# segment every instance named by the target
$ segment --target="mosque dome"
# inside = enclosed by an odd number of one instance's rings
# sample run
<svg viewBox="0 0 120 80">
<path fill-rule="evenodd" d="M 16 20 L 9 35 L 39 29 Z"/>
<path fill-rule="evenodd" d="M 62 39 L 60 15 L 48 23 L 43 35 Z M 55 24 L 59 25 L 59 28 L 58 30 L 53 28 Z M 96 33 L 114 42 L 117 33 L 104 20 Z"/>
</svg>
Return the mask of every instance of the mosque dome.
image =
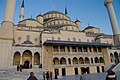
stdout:
<svg viewBox="0 0 120 80">
<path fill-rule="evenodd" d="M 64 13 L 57 11 L 51 11 L 47 12 L 43 15 L 52 14 L 61 14 L 66 15 Z"/>
</svg>

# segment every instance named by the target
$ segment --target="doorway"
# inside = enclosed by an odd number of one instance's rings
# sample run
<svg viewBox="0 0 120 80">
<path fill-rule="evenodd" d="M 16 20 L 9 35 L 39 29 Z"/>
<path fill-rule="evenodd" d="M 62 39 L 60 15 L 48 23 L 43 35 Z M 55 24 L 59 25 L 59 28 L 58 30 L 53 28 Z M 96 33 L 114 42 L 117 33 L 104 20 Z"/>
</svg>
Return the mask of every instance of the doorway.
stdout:
<svg viewBox="0 0 120 80">
<path fill-rule="evenodd" d="M 75 74 L 76 75 L 78 75 L 78 68 L 74 68 Z"/>
<path fill-rule="evenodd" d="M 24 63 L 24 67 L 25 69 L 29 69 L 29 64 L 30 62 L 29 61 L 25 61 Z"/>
<path fill-rule="evenodd" d="M 62 76 L 66 76 L 66 69 L 64 68 L 62 68 Z"/>
</svg>

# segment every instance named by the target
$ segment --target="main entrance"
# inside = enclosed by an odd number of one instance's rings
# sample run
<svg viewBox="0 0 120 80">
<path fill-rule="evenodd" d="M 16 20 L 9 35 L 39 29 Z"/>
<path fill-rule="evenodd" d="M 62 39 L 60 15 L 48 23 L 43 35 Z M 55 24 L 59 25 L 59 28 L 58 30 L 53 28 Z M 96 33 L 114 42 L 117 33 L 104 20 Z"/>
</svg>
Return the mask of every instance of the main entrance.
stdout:
<svg viewBox="0 0 120 80">
<path fill-rule="evenodd" d="M 30 62 L 29 61 L 25 61 L 24 63 L 24 67 L 25 69 L 29 69 L 30 66 L 29 65 Z"/>
<path fill-rule="evenodd" d="M 23 66 L 23 68 L 28 69 L 29 69 L 31 64 L 32 64 L 32 55 L 31 51 L 27 50 L 25 51 L 24 52 L 22 56 Z"/>
</svg>

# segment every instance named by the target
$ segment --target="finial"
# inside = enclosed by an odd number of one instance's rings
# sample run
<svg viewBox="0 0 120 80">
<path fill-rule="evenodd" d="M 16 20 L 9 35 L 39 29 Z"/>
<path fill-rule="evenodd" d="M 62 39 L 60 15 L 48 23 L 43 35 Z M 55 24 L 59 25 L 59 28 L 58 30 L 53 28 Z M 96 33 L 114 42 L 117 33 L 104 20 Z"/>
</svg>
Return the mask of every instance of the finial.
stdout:
<svg viewBox="0 0 120 80">
<path fill-rule="evenodd" d="M 22 2 L 22 6 L 20 6 L 24 8 L 24 0 Z"/>
<path fill-rule="evenodd" d="M 30 17 L 32 18 L 32 14 Z"/>
<path fill-rule="evenodd" d="M 90 26 L 90 23 L 88 21 L 88 26 Z"/>
<path fill-rule="evenodd" d="M 65 6 L 65 15 L 67 15 L 68 14 L 67 9 Z"/>
</svg>

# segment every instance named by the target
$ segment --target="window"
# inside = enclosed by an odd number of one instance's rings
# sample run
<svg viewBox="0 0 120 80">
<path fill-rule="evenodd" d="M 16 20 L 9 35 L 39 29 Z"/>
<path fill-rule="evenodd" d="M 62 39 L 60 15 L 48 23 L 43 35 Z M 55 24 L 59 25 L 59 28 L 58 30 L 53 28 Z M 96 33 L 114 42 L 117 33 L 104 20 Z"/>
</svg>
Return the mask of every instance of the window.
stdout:
<svg viewBox="0 0 120 80">
<path fill-rule="evenodd" d="M 60 50 L 61 52 L 65 52 L 65 47 L 64 46 L 60 46 Z"/>
<path fill-rule="evenodd" d="M 92 52 L 92 48 L 90 47 L 89 46 L 89 51 Z"/>
<path fill-rule="evenodd" d="M 70 51 L 70 46 L 67 46 L 67 49 L 69 53 Z"/>
<path fill-rule="evenodd" d="M 28 34 L 26 37 L 26 40 L 30 40 L 30 36 Z"/>
<path fill-rule="evenodd" d="M 101 52 L 101 48 L 99 46 L 98 48 L 98 52 Z"/>
<path fill-rule="evenodd" d="M 58 46 L 53 46 L 53 48 L 54 52 L 58 52 Z"/>
<path fill-rule="evenodd" d="M 87 42 L 89 42 L 89 39 L 87 39 Z"/>
<path fill-rule="evenodd" d="M 83 47 L 84 52 L 85 52 L 89 51 L 87 49 L 87 47 Z"/>
<path fill-rule="evenodd" d="M 76 41 L 76 38 L 74 36 L 73 41 Z"/>
<path fill-rule="evenodd" d="M 68 38 L 68 41 L 70 41 L 70 38 Z"/>
<path fill-rule="evenodd" d="M 79 46 L 78 48 L 78 52 L 82 52 L 82 47 Z"/>
<path fill-rule="evenodd" d="M 72 46 L 72 52 L 77 52 L 76 47 L 77 46 Z"/>
<path fill-rule="evenodd" d="M 79 39 L 79 42 L 81 42 L 81 39 Z"/>
<path fill-rule="evenodd" d="M 93 51 L 96 52 L 97 52 L 97 48 L 95 47 L 93 47 Z"/>
<path fill-rule="evenodd" d="M 52 37 L 52 40 L 54 40 L 54 37 Z"/>
<path fill-rule="evenodd" d="M 58 39 L 59 40 L 61 40 L 59 36 Z"/>
</svg>

